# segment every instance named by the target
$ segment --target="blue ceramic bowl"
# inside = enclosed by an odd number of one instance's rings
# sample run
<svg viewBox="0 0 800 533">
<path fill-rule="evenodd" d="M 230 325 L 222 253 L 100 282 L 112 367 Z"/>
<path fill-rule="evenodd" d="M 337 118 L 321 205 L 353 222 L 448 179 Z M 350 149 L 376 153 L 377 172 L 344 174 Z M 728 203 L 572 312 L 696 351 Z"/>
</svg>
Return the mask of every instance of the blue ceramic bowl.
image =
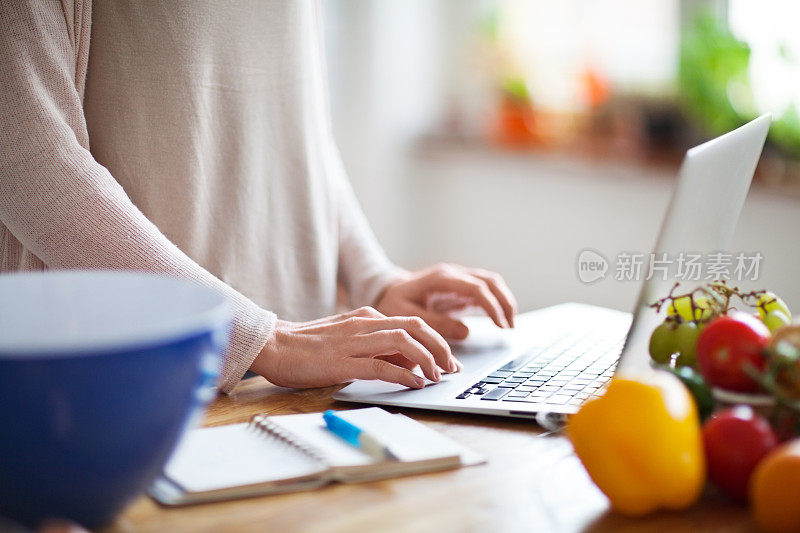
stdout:
<svg viewBox="0 0 800 533">
<path fill-rule="evenodd" d="M 117 271 L 64 271 L 0 276 L 0 514 L 32 526 L 46 517 L 66 517 L 91 528 L 107 523 L 146 488 L 158 474 L 184 430 L 214 394 L 212 386 L 217 378 L 221 354 L 227 344 L 231 318 L 224 298 L 212 290 L 175 278 Z"/>
</svg>

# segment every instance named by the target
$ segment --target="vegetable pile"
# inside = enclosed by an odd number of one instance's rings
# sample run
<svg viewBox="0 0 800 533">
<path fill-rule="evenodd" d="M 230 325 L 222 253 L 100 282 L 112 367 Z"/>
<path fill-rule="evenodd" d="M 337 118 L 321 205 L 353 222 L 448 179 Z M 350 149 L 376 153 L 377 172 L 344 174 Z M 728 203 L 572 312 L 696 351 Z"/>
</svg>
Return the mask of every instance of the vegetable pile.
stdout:
<svg viewBox="0 0 800 533">
<path fill-rule="evenodd" d="M 757 521 L 762 528 L 771 531 L 800 531 L 800 476 L 791 477 L 782 472 L 794 463 L 800 464 L 800 440 L 780 448 L 780 443 L 797 437 L 800 432 L 800 325 L 792 325 L 791 310 L 777 294 L 766 290 L 746 292 L 722 282 L 715 282 L 678 295 L 679 285 L 675 285 L 668 296 L 652 304 L 656 312 L 667 306 L 667 318 L 653 332 L 650 341 L 650 354 L 654 363 L 675 373 L 693 394 L 702 423 L 702 433 L 708 477 L 721 492 L 736 502 L 751 501 Z M 786 491 L 795 498 L 793 504 L 780 506 L 781 496 Z M 715 396 L 735 405 L 723 408 L 715 400 Z M 748 403 L 756 403 L 761 407 L 755 409 Z"/>
<path fill-rule="evenodd" d="M 733 501 L 750 504 L 758 526 L 767 532 L 800 531 L 800 360 L 800 325 L 793 324 L 790 309 L 780 297 L 767 290 L 743 291 L 720 280 L 683 293 L 677 283 L 667 296 L 651 304 L 657 313 L 666 311 L 666 318 L 651 334 L 649 349 L 656 373 L 613 378 L 604 396 L 587 402 L 569 421 L 567 433 L 590 476 L 611 501 L 612 507 L 623 515 L 638 516 L 660 509 L 683 509 L 699 500 L 707 477 L 719 491 Z"/>
</svg>

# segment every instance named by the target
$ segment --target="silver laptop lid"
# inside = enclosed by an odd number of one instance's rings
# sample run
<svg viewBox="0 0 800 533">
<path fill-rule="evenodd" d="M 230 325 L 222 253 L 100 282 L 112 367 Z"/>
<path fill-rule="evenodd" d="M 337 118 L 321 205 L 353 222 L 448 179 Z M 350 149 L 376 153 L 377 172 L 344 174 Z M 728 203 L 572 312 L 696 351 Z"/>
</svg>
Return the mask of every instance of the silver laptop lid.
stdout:
<svg viewBox="0 0 800 533">
<path fill-rule="evenodd" d="M 726 250 L 729 246 L 771 123 L 771 114 L 765 114 L 737 129 L 689 150 L 684 158 L 676 185 L 654 248 L 655 257 L 661 257 L 662 252 L 673 258 L 680 252 L 695 252 L 708 253 Z M 634 373 L 649 366 L 648 346 L 650 334 L 661 319 L 648 305 L 658 298 L 667 295 L 677 278 L 673 260 L 665 272 L 644 282 L 637 302 L 633 320 L 617 369 L 618 373 Z"/>
</svg>

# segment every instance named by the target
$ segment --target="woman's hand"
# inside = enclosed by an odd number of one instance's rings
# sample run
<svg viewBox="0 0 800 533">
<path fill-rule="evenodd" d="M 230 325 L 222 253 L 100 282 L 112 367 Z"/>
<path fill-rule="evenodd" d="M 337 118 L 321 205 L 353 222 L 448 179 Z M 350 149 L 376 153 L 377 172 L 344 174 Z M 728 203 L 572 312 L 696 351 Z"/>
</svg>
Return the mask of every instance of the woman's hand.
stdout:
<svg viewBox="0 0 800 533">
<path fill-rule="evenodd" d="M 429 380 L 439 381 L 442 372 L 456 372 L 461 368 L 444 339 L 419 317 L 387 317 L 369 306 L 348 313 L 303 323 L 296 323 L 279 320 L 270 338 L 251 366 L 252 370 L 276 385 L 297 388 L 330 386 L 355 379 L 378 380 L 401 384 L 413 388 L 423 388 L 425 381 L 411 371 L 418 365 Z"/>
<path fill-rule="evenodd" d="M 450 317 L 448 312 L 471 305 L 480 306 L 499 327 L 513 327 L 517 304 L 510 290 L 500 275 L 489 271 L 447 264 L 442 264 L 412 273 L 388 286 L 375 307 L 386 315 L 418 316 L 443 336 L 452 339 L 464 339 L 468 334 L 468 329 L 463 323 Z M 449 299 L 439 298 L 439 305 L 433 300 L 443 295 L 450 295 Z"/>
</svg>

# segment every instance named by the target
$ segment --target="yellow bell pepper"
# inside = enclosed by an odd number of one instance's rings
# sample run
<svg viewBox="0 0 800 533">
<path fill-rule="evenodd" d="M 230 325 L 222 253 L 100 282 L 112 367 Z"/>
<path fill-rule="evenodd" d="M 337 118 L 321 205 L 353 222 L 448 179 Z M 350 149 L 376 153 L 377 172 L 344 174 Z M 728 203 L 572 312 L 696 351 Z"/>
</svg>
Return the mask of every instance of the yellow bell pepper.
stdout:
<svg viewBox="0 0 800 533">
<path fill-rule="evenodd" d="M 700 496 L 705 483 L 705 461 L 697 409 L 689 392 L 675 376 L 663 371 L 656 371 L 635 379 L 620 377 L 612 380 L 603 396 L 585 403 L 577 414 L 569 419 L 567 434 L 591 478 L 610 500 L 613 510 L 628 516 L 640 516 L 659 509 L 683 509 L 695 503 Z"/>
</svg>

